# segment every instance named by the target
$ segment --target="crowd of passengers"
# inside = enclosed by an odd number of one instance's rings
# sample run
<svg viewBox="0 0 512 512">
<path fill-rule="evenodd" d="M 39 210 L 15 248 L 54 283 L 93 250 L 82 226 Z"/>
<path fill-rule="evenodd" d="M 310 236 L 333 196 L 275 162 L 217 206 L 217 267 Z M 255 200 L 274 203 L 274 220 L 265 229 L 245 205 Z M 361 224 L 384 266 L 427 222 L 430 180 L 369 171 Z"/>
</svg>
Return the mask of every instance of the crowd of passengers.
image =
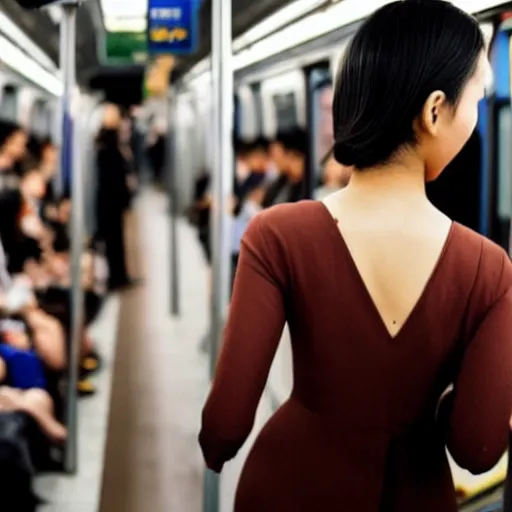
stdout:
<svg viewBox="0 0 512 512">
<path fill-rule="evenodd" d="M 55 182 L 58 165 L 58 149 L 50 138 L 37 137 L 16 124 L 2 121 L 0 125 L 0 477 L 2 493 L 0 510 L 7 512 L 35 512 L 39 500 L 32 491 L 32 480 L 36 471 L 57 469 L 67 433 L 63 419 L 65 414 L 65 378 L 67 373 L 71 325 L 70 219 L 71 215 L 71 200 L 66 185 L 59 194 Z M 117 108 L 106 108 L 104 121 L 96 140 L 97 194 L 96 200 L 97 232 L 83 240 L 81 267 L 84 296 L 84 320 L 81 338 L 78 396 L 90 396 L 96 391 L 90 376 L 101 367 L 101 360 L 88 331 L 109 291 L 118 290 L 132 283 L 126 268 L 123 220 L 135 188 L 133 157 L 123 120 Z"/>
<path fill-rule="evenodd" d="M 264 209 L 281 203 L 298 201 L 304 198 L 306 193 L 305 176 L 308 159 L 307 149 L 309 146 L 308 133 L 299 127 L 278 133 L 272 141 L 262 137 L 251 140 L 235 140 L 234 146 L 235 154 L 235 168 L 232 199 L 229 206 L 233 222 L 232 244 L 231 248 L 232 278 L 236 269 L 242 236 L 252 218 Z M 195 185 L 194 200 L 189 216 L 190 220 L 197 228 L 200 243 L 209 266 L 211 262 L 210 213 L 212 202 L 210 172 L 205 170 L 198 178 Z M 314 192 L 315 199 L 321 199 L 327 195 L 348 185 L 352 169 L 340 165 L 330 152 L 322 159 L 319 183 Z M 208 339 L 206 335 L 202 346 L 206 351 Z"/>
</svg>

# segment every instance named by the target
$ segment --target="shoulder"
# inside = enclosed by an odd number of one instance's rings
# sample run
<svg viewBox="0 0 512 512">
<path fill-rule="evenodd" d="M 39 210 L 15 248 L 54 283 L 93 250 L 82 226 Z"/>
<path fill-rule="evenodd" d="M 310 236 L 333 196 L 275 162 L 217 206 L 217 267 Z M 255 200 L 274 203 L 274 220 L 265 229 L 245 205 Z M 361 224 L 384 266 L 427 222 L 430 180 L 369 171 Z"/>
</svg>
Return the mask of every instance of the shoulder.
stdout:
<svg viewBox="0 0 512 512">
<path fill-rule="evenodd" d="M 322 214 L 326 215 L 327 211 L 321 203 L 314 201 L 301 201 L 297 203 L 287 203 L 274 206 L 259 213 L 250 221 L 242 239 L 242 249 L 245 253 L 249 252 L 254 257 L 265 263 L 267 267 L 273 269 L 274 274 L 289 274 L 291 268 L 297 264 L 297 256 L 302 261 L 304 257 L 304 249 L 312 243 L 311 234 L 318 232 L 317 222 Z"/>
<path fill-rule="evenodd" d="M 475 277 L 474 290 L 479 294 L 486 296 L 489 302 L 494 302 L 509 289 L 512 287 L 512 263 L 509 256 L 505 250 L 497 244 L 480 234 L 460 224 L 456 224 L 455 228 L 457 244 L 457 251 L 462 262 L 471 259 L 477 263 L 477 269 Z"/>
<path fill-rule="evenodd" d="M 281 232 L 287 232 L 292 229 L 306 229 L 310 226 L 316 223 L 319 218 L 326 213 L 325 207 L 320 201 L 306 200 L 293 203 L 288 203 L 280 204 L 264 210 L 255 217 L 254 223 L 266 230 L 272 231 L 276 233 Z"/>
</svg>

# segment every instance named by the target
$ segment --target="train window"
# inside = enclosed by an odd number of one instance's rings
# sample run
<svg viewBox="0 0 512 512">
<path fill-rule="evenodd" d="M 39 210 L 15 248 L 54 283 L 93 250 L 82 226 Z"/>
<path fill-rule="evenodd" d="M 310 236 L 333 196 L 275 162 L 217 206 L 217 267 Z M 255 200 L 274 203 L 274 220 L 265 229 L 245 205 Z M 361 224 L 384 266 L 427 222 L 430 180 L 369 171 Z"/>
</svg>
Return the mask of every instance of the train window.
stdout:
<svg viewBox="0 0 512 512">
<path fill-rule="evenodd" d="M 273 96 L 273 100 L 277 122 L 277 131 L 285 131 L 293 129 L 298 126 L 298 115 L 297 111 L 296 98 L 293 92 L 282 94 L 277 94 Z"/>
<path fill-rule="evenodd" d="M 51 129 L 49 113 L 46 102 L 42 100 L 36 100 L 33 105 L 31 115 L 30 124 L 32 128 L 35 133 L 40 135 L 44 135 L 49 133 Z"/>
<path fill-rule="evenodd" d="M 1 99 L 0 108 L 0 116 L 5 119 L 15 121 L 17 117 L 17 113 L 18 91 L 16 87 L 11 85 L 6 85 L 3 90 Z"/>
</svg>

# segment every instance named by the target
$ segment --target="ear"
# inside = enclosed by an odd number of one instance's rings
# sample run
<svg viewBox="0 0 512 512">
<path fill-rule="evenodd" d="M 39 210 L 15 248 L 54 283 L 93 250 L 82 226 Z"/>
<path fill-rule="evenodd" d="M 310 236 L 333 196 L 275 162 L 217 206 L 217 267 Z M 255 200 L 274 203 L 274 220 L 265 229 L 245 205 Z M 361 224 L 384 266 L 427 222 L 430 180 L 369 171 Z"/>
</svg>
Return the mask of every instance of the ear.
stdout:
<svg viewBox="0 0 512 512">
<path fill-rule="evenodd" d="M 423 107 L 420 118 L 421 130 L 432 136 L 437 135 L 442 117 L 442 116 L 446 114 L 446 110 L 447 104 L 445 92 L 438 90 L 436 90 L 429 95 Z"/>
</svg>

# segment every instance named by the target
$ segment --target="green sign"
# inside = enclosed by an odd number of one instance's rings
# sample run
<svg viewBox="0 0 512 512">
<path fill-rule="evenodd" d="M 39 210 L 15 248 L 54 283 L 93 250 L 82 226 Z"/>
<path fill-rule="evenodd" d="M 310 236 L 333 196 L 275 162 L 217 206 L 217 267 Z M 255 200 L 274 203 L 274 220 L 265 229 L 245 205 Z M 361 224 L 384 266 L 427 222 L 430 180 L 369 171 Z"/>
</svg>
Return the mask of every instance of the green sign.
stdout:
<svg viewBox="0 0 512 512">
<path fill-rule="evenodd" d="M 146 32 L 107 32 L 106 37 L 106 52 L 108 60 L 113 63 L 123 64 L 144 63 L 147 61 L 147 36 Z"/>
</svg>

